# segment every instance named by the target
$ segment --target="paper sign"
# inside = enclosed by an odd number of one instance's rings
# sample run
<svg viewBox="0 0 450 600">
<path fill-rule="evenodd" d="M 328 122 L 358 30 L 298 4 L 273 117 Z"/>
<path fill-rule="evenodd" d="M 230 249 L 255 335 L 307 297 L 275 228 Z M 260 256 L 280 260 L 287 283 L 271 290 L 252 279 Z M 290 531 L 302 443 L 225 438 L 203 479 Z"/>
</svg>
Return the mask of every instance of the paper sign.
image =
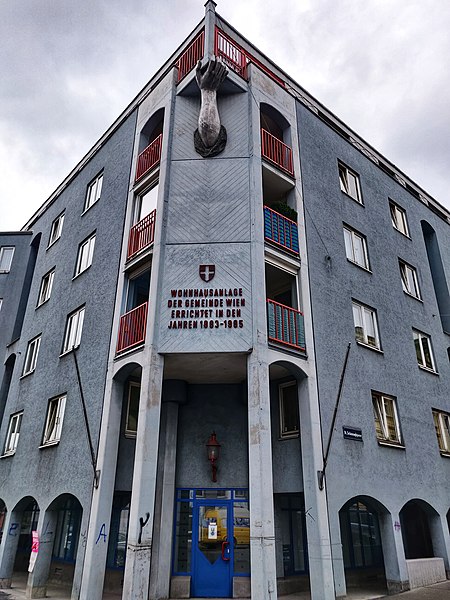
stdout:
<svg viewBox="0 0 450 600">
<path fill-rule="evenodd" d="M 208 524 L 208 539 L 211 540 L 216 540 L 217 538 L 217 523 L 213 522 L 212 522 Z"/>
<path fill-rule="evenodd" d="M 30 573 L 33 571 L 37 557 L 39 548 L 39 539 L 38 532 L 36 531 L 32 531 L 32 546 L 29 565 L 28 570 Z"/>
</svg>

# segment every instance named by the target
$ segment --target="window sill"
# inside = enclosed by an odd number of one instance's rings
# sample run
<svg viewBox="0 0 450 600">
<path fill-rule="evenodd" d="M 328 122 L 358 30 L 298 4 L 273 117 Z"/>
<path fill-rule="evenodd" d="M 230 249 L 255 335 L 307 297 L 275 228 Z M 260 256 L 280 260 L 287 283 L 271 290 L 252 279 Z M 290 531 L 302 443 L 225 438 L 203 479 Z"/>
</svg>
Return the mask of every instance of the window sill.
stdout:
<svg viewBox="0 0 450 600">
<path fill-rule="evenodd" d="M 418 301 L 423 304 L 423 300 L 419 297 L 418 297 L 411 293 L 404 290 L 403 290 L 405 295 L 406 295 Z"/>
<path fill-rule="evenodd" d="M 50 297 L 40 303 L 36 305 L 35 310 L 36 310 L 45 304 L 50 300 Z"/>
<path fill-rule="evenodd" d="M 278 440 L 281 441 L 296 439 L 298 439 L 300 436 L 299 432 L 295 432 L 297 433 L 286 434 L 281 436 L 279 436 Z"/>
<path fill-rule="evenodd" d="M 52 242 L 47 246 L 46 250 L 48 250 L 59 240 L 61 236 L 60 236 Z"/>
<path fill-rule="evenodd" d="M 16 452 L 16 450 L 14 450 L 14 451 L 6 453 L 2 455 L 0 455 L 0 459 L 8 458 L 14 456 Z"/>
<path fill-rule="evenodd" d="M 342 194 L 343 194 L 348 198 L 352 200 L 358 204 L 359 205 L 364 207 L 364 204 L 362 200 L 363 199 L 359 199 L 355 198 L 343 190 L 341 189 Z"/>
<path fill-rule="evenodd" d="M 92 264 L 90 265 L 78 273 L 73 276 L 72 281 L 73 281 L 79 277 L 89 269 L 92 265 Z"/>
<path fill-rule="evenodd" d="M 406 449 L 404 445 L 402 443 L 398 443 L 391 441 L 389 441 L 377 440 L 379 446 L 395 448 L 397 449 L 404 450 Z"/>
<path fill-rule="evenodd" d="M 404 233 L 399 229 L 393 225 L 394 230 L 396 231 L 406 238 L 410 240 L 411 240 L 411 239 L 410 235 Z"/>
<path fill-rule="evenodd" d="M 137 432 L 133 432 L 125 431 L 124 433 L 124 437 L 128 439 L 136 439 L 137 435 Z"/>
<path fill-rule="evenodd" d="M 11 270 L 0 270 L 0 274 L 8 274 L 10 271 Z"/>
<path fill-rule="evenodd" d="M 382 355 L 384 354 L 383 350 L 379 348 L 365 343 L 358 340 L 356 340 L 356 342 L 358 345 L 376 352 Z"/>
<path fill-rule="evenodd" d="M 35 372 L 35 369 L 33 369 L 33 370 L 26 373 L 23 373 L 19 378 L 19 380 L 21 380 L 31 375 Z"/>
<path fill-rule="evenodd" d="M 59 356 L 59 358 L 61 358 L 71 353 L 75 350 L 79 348 L 79 345 L 78 345 L 62 352 Z"/>
<path fill-rule="evenodd" d="M 368 273 L 372 274 L 373 273 L 371 269 L 360 264 L 352 260 L 347 257 L 347 261 L 363 270 Z"/>
<path fill-rule="evenodd" d="M 56 441 L 52 441 L 44 443 L 39 446 L 39 449 L 42 449 L 58 445 L 60 442 L 60 440 L 54 440 Z"/>
<path fill-rule="evenodd" d="M 418 365 L 419 369 L 421 370 L 437 376 L 439 376 L 439 374 L 436 370 L 428 368 L 428 367 L 423 366 L 419 364 Z"/>
<path fill-rule="evenodd" d="M 440 450 L 440 455 L 445 458 L 449 458 L 450 460 L 450 452 Z"/>
<path fill-rule="evenodd" d="M 88 207 L 85 209 L 83 211 L 80 216 L 82 217 L 83 216 L 87 213 L 97 204 L 100 199 L 99 197 L 97 200 Z"/>
</svg>

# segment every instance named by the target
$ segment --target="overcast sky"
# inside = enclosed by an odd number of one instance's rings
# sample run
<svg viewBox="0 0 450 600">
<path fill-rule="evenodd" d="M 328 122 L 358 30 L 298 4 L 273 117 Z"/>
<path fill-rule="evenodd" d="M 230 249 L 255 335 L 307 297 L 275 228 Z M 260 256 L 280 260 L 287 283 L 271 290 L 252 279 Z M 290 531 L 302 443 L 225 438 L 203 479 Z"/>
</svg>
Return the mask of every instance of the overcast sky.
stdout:
<svg viewBox="0 0 450 600">
<path fill-rule="evenodd" d="M 19 230 L 203 17 L 204 0 L 0 0 L 0 230 Z M 450 67 L 450 3 L 445 0 L 223 0 L 218 0 L 217 12 L 321 102 L 442 204 L 450 208 Z"/>
</svg>

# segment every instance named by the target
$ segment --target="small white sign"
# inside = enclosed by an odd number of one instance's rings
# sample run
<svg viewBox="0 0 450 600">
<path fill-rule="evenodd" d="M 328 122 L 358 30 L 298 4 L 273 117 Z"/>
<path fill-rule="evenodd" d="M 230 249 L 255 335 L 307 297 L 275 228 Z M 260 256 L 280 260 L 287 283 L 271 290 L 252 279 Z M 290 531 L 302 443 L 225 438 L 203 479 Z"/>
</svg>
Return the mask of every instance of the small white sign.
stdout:
<svg viewBox="0 0 450 600">
<path fill-rule="evenodd" d="M 211 540 L 217 540 L 217 523 L 215 522 L 210 522 L 208 525 L 208 539 Z"/>
</svg>

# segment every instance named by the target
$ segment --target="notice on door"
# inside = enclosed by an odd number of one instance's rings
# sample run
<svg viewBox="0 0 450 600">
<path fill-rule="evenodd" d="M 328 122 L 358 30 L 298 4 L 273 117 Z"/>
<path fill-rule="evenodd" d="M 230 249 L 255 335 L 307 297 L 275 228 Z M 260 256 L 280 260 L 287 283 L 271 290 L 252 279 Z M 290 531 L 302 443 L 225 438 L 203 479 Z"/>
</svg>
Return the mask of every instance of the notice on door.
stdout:
<svg viewBox="0 0 450 600">
<path fill-rule="evenodd" d="M 208 540 L 217 540 L 217 523 L 215 522 L 210 522 L 208 525 Z"/>
</svg>

